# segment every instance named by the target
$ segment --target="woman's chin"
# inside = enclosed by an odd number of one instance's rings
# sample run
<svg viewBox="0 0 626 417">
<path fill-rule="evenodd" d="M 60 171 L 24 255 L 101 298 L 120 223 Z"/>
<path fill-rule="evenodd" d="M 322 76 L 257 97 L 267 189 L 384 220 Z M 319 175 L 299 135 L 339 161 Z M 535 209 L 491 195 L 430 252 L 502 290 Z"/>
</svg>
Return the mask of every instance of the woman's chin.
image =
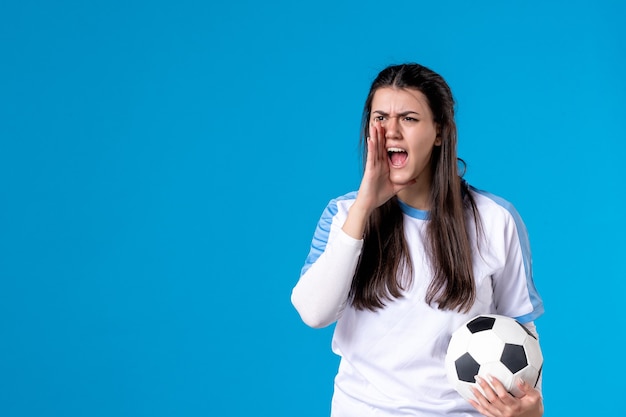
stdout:
<svg viewBox="0 0 626 417">
<path fill-rule="evenodd" d="M 395 173 L 390 174 L 390 181 L 395 185 L 404 185 L 409 183 L 413 180 L 408 175 L 404 175 L 399 173 Z"/>
</svg>

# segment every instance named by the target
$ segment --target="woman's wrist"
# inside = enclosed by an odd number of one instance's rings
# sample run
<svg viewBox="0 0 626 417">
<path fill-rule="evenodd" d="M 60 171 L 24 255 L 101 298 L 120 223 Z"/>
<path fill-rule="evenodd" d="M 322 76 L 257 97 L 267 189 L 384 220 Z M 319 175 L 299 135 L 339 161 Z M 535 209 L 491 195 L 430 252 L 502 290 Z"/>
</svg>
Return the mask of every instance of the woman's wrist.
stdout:
<svg viewBox="0 0 626 417">
<path fill-rule="evenodd" d="M 355 239 L 363 239 L 365 228 L 368 220 L 371 213 L 371 210 L 366 209 L 359 206 L 356 203 L 349 209 L 347 217 L 342 229 L 346 234 Z"/>
</svg>

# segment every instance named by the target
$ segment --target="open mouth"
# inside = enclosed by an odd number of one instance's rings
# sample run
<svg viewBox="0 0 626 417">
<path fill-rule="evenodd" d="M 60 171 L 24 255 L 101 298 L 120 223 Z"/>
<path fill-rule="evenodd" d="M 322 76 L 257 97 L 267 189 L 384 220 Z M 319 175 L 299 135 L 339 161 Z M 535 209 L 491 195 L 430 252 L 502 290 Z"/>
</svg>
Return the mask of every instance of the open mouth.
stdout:
<svg viewBox="0 0 626 417">
<path fill-rule="evenodd" d="M 392 166 L 395 167 L 401 167 L 405 164 L 408 157 L 408 153 L 404 149 L 400 148 L 391 147 L 387 149 L 388 156 Z"/>
</svg>

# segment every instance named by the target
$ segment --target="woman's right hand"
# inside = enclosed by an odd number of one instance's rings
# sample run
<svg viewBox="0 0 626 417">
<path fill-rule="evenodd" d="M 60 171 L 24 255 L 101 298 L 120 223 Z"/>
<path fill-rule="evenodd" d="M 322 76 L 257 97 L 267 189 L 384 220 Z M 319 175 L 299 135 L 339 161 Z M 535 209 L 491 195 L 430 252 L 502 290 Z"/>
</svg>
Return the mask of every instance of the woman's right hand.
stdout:
<svg viewBox="0 0 626 417">
<path fill-rule="evenodd" d="M 390 179 L 390 169 L 384 127 L 376 120 L 370 127 L 370 135 L 367 139 L 367 158 L 364 172 L 356 200 L 350 210 L 343 228 L 344 232 L 356 239 L 362 238 L 367 220 L 374 209 L 382 205 L 404 188 L 414 183 L 414 181 L 404 184 L 395 184 Z"/>
</svg>

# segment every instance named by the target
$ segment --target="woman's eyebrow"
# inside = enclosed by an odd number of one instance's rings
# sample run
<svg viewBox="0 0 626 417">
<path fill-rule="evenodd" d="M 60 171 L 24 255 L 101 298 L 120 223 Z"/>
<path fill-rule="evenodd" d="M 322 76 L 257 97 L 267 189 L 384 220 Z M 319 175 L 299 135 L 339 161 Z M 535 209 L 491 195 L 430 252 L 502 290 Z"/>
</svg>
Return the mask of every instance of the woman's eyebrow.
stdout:
<svg viewBox="0 0 626 417">
<path fill-rule="evenodd" d="M 406 116 L 410 114 L 420 115 L 420 113 L 416 111 L 408 110 L 410 111 L 406 111 L 399 113 L 398 112 L 398 116 Z M 382 116 L 389 116 L 389 114 L 380 110 L 375 110 L 371 112 L 374 113 L 376 113 Z"/>
</svg>

